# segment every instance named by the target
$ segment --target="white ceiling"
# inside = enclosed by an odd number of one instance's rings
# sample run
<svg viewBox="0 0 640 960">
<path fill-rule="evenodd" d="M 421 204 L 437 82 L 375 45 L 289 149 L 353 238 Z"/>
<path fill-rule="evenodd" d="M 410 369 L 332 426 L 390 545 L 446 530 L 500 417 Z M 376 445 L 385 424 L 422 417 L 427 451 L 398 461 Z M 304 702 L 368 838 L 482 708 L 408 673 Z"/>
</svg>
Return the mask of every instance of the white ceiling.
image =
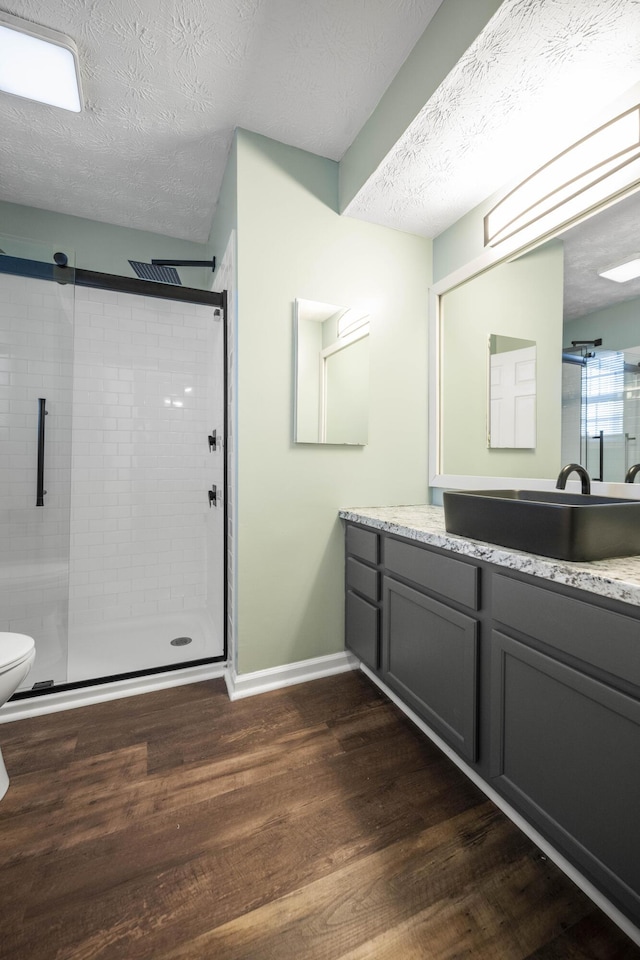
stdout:
<svg viewBox="0 0 640 960">
<path fill-rule="evenodd" d="M 86 108 L 80 115 L 0 94 L 0 199 L 197 241 L 208 236 L 234 128 L 239 126 L 335 160 L 341 159 L 443 0 L 45 0 L 0 0 L 5 11 L 68 34 L 79 46 Z"/>
<path fill-rule="evenodd" d="M 0 199 L 197 241 L 208 237 L 234 127 L 239 126 L 336 160 L 343 156 L 443 0 L 46 0 L 0 0 L 6 11 L 71 35 L 80 49 L 86 109 L 78 115 L 0 94 Z M 349 206 L 349 215 L 432 237 L 506 183 L 517 180 L 590 128 L 594 116 L 639 79 L 640 0 L 506 0 Z"/>
</svg>

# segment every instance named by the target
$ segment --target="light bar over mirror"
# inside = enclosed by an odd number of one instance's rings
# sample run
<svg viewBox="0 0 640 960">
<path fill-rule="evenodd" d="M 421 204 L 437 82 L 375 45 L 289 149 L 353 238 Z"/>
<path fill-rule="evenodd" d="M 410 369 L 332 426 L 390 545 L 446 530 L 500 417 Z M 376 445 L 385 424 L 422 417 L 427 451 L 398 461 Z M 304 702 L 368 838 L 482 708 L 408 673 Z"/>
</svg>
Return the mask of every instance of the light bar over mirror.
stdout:
<svg viewBox="0 0 640 960">
<path fill-rule="evenodd" d="M 615 196 L 640 178 L 640 104 L 613 119 L 576 143 L 547 163 L 506 195 L 484 218 L 485 246 L 495 247 L 509 238 L 520 235 L 525 243 L 528 239 L 527 231 L 538 237 L 567 223 L 585 209 Z"/>
<path fill-rule="evenodd" d="M 77 48 L 72 39 L 58 32 L 0 11 L 0 90 L 12 95 L 40 102 L 75 112 L 82 111 L 82 97 Z"/>
</svg>

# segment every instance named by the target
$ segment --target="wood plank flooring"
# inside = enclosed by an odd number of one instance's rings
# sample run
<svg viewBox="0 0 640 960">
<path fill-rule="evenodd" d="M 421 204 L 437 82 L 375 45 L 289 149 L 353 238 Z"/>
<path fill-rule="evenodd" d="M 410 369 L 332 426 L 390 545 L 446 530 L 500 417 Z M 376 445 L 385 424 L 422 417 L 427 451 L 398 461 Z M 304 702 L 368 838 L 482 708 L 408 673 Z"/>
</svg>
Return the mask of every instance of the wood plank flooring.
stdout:
<svg viewBox="0 0 640 960">
<path fill-rule="evenodd" d="M 349 673 L 230 703 L 222 681 L 201 683 L 0 726 L 0 742 L 12 784 L 0 807 L 0 960 L 427 960 L 625 960 L 640 957 L 637 948 L 500 813 L 361 673 Z"/>
</svg>

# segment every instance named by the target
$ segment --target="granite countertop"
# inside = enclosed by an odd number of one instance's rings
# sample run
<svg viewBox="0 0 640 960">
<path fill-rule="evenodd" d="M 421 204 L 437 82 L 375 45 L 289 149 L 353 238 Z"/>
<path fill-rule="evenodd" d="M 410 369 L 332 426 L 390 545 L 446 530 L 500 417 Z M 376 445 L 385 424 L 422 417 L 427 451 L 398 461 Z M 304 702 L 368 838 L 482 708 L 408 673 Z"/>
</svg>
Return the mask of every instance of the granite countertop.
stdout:
<svg viewBox="0 0 640 960">
<path fill-rule="evenodd" d="M 567 585 L 609 598 L 640 606 L 640 556 L 613 558 L 592 562 L 571 562 L 549 558 L 462 537 L 446 532 L 443 507 L 426 505 L 349 508 L 340 510 L 339 515 L 342 519 L 366 525 L 385 532 L 395 534 L 472 558 L 482 560 L 530 575 Z"/>
</svg>

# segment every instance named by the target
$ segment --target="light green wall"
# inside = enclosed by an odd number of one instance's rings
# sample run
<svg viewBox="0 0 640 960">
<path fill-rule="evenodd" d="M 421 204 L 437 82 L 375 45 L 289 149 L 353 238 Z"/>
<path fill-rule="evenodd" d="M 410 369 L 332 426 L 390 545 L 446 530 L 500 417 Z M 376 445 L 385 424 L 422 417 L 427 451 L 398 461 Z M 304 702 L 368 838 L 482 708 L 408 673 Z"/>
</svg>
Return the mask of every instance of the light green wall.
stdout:
<svg viewBox="0 0 640 960">
<path fill-rule="evenodd" d="M 218 200 L 210 234 L 207 245 L 209 251 L 208 256 L 216 256 L 218 267 L 220 265 L 228 244 L 232 231 L 237 231 L 237 134 L 234 135 L 220 190 Z"/>
<path fill-rule="evenodd" d="M 343 650 L 343 530 L 336 511 L 344 506 L 424 502 L 427 490 L 426 343 L 431 244 L 427 240 L 337 215 L 337 163 L 241 130 L 238 134 L 238 429 L 237 632 L 239 671 L 244 673 Z M 343 304 L 365 304 L 371 317 L 370 347 L 372 391 L 367 447 L 297 445 L 292 442 L 293 370 L 293 303 L 296 297 Z"/>
<path fill-rule="evenodd" d="M 489 20 L 501 5 L 502 0 L 444 0 L 425 31 L 419 39 L 372 114 L 357 136 L 340 163 L 340 210 L 344 210 L 412 122 L 459 59 L 484 28 Z"/>
<path fill-rule="evenodd" d="M 484 216 L 490 211 L 496 200 L 497 193 L 480 204 L 457 221 L 450 227 L 433 240 L 433 279 L 436 283 L 485 252 L 484 239 Z"/>
<path fill-rule="evenodd" d="M 132 259 L 149 262 L 151 258 L 205 259 L 209 257 L 207 245 L 164 236 L 158 234 L 122 227 L 82 218 L 0 201 L 0 236 L 34 240 L 48 247 L 51 254 L 59 250 L 67 253 L 71 264 L 74 259 L 77 267 L 128 277 L 136 277 L 127 260 Z M 193 268 L 179 270 L 183 285 L 210 290 L 212 277 L 211 270 Z M 220 257 L 224 250 L 217 252 Z"/>
<path fill-rule="evenodd" d="M 640 298 L 634 298 L 602 310 L 596 311 L 565 324 L 563 345 L 568 346 L 572 340 L 580 340 L 603 339 L 602 349 L 625 349 L 640 346 Z"/>
<path fill-rule="evenodd" d="M 563 278 L 562 243 L 550 243 L 515 261 L 498 265 L 443 296 L 442 431 L 443 473 L 464 475 L 543 478 L 556 476 L 560 465 Z M 490 333 L 537 341 L 537 445 L 535 450 L 487 449 L 487 343 Z"/>
</svg>

